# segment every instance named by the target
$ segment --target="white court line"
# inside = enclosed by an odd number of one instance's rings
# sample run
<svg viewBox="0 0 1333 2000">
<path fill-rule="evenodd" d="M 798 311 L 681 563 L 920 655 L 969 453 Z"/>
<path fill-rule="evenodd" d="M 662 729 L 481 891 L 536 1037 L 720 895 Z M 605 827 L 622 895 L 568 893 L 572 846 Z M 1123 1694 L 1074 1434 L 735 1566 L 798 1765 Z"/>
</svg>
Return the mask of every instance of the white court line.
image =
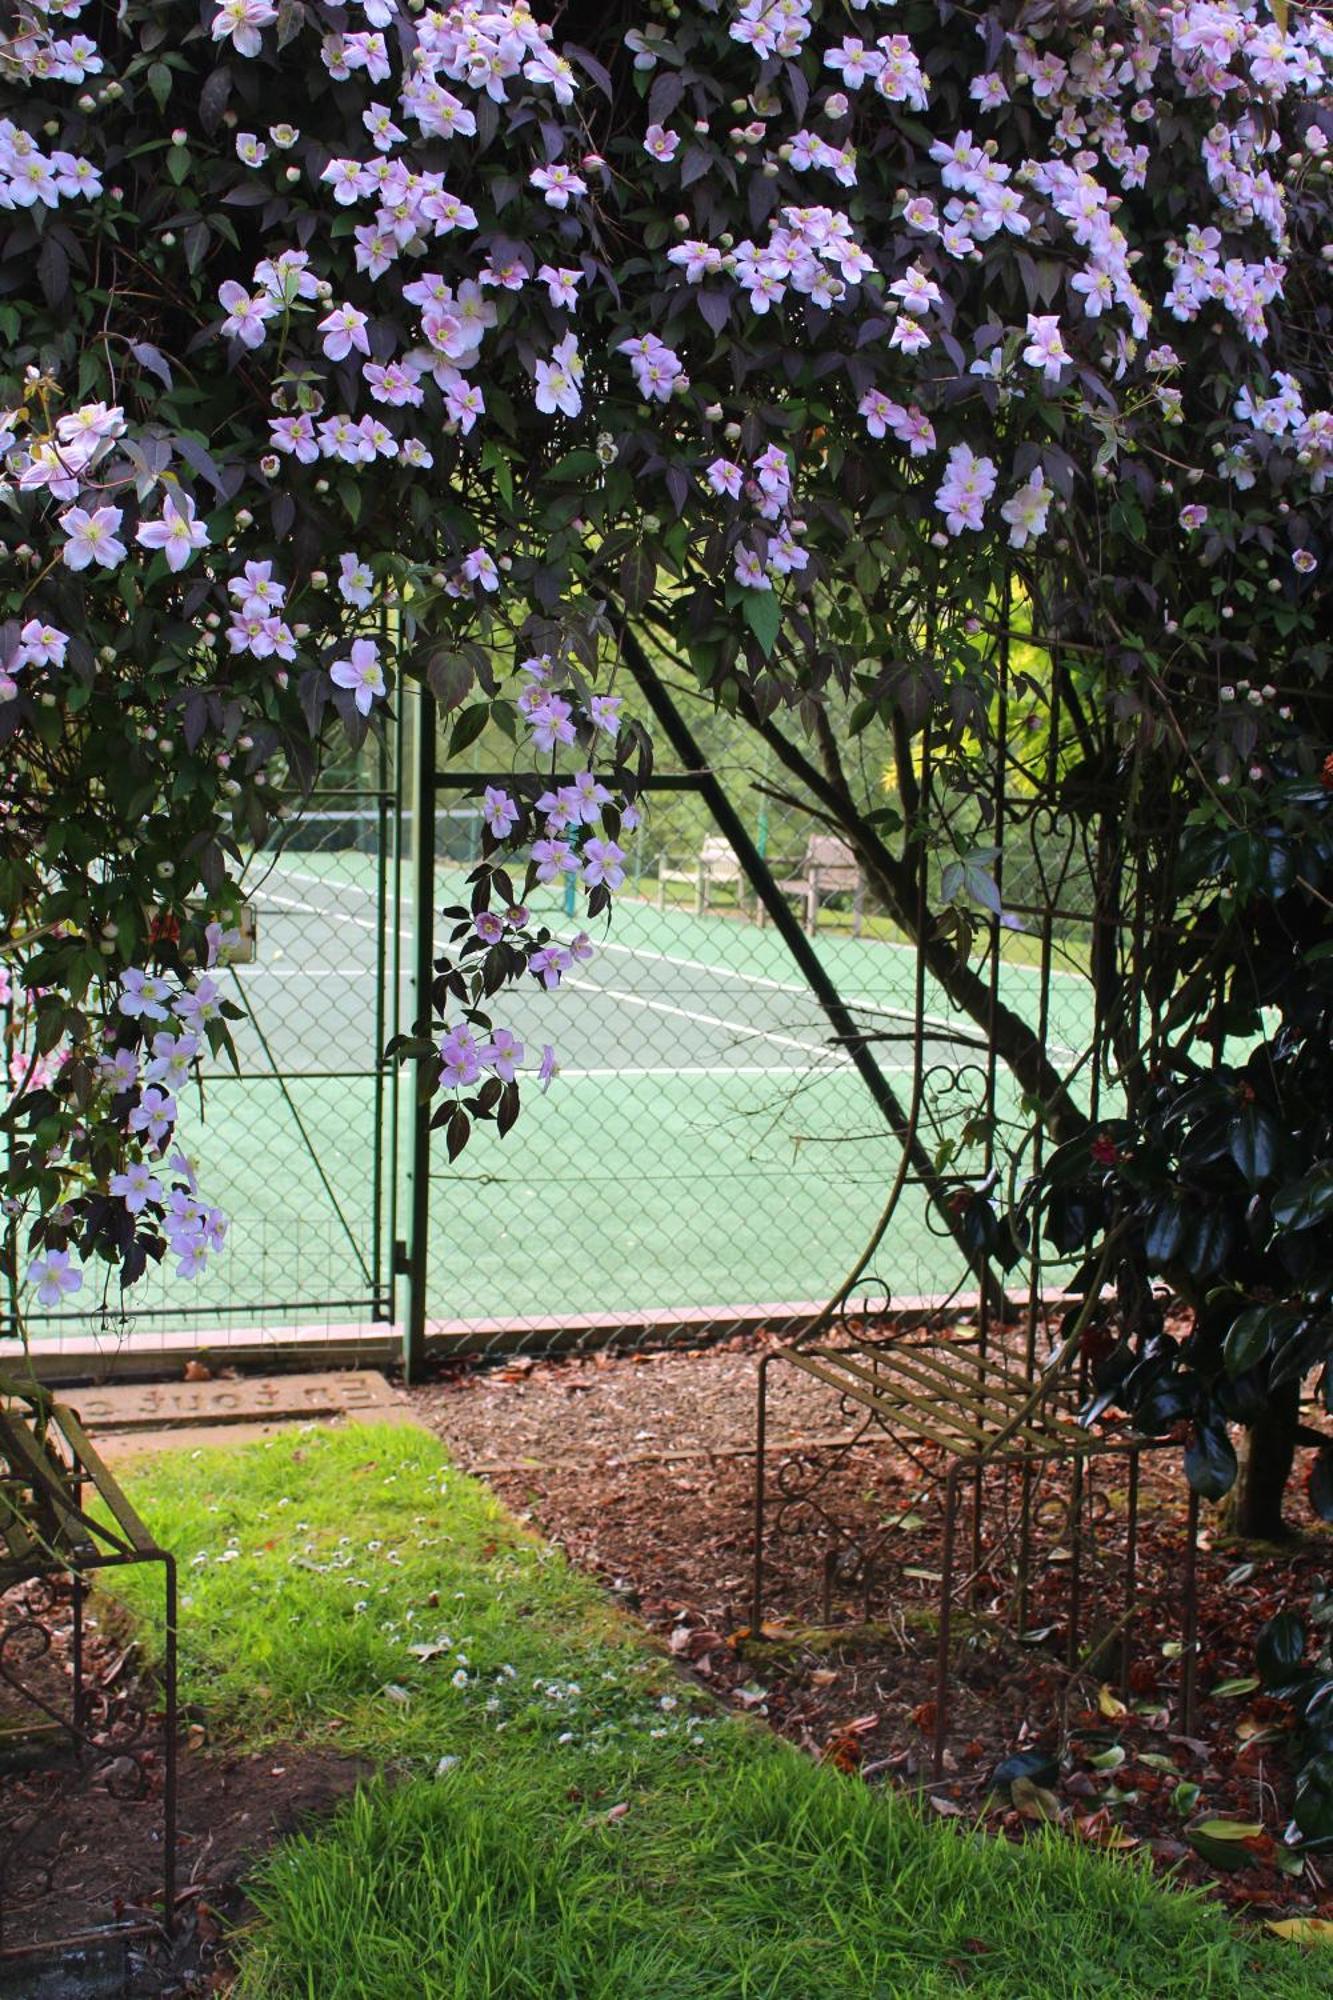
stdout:
<svg viewBox="0 0 1333 2000">
<path fill-rule="evenodd" d="M 770 1079 L 801 1077 L 805 1088 L 810 1083 L 809 1072 L 802 1072 L 791 1066 L 770 1063 L 761 1065 L 739 1064 L 720 1066 L 665 1066 L 623 1067 L 607 1066 L 580 1068 L 557 1066 L 555 1078 L 559 1083 L 594 1079 L 603 1080 L 611 1079 L 630 1080 L 652 1078 L 688 1079 L 706 1077 L 760 1077 Z M 912 1074 L 915 1066 L 910 1064 L 881 1065 L 887 1074 Z"/>
<path fill-rule="evenodd" d="M 715 977 L 732 979 L 754 987 L 808 998 L 810 990 L 806 984 L 781 980 L 668 952 L 656 951 L 612 941 L 600 941 L 596 947 L 598 953 L 614 953 L 653 963 L 663 963 Z M 849 1007 L 910 1021 L 916 1017 L 905 1009 L 882 1008 L 872 1001 L 852 998 L 846 1002 Z M 319 910 L 314 906 L 270 893 L 269 900 L 307 913 L 341 916 L 337 909 Z M 320 886 L 329 886 L 329 879 L 299 870 L 287 870 L 281 879 L 303 881 Z M 336 889 L 349 888 L 355 893 L 373 897 L 378 893 L 359 884 L 333 882 Z M 953 1025 L 938 1017 L 925 1017 L 926 1025 L 952 1031 Z M 362 918 L 344 917 L 345 921 L 373 930 L 377 927 Z"/>
<path fill-rule="evenodd" d="M 308 968 L 292 965 L 277 966 L 268 964 L 238 966 L 247 985 L 257 978 L 298 979 L 351 979 L 364 980 L 375 976 L 375 967 L 362 965 L 334 968 L 326 967 Z M 410 971 L 404 967 L 399 974 L 400 979 L 410 978 Z"/>
<path fill-rule="evenodd" d="M 656 963 L 664 963 L 716 977 L 733 979 L 759 988 L 807 997 L 810 989 L 803 983 L 777 979 L 664 951 L 655 951 L 614 941 L 598 941 L 597 952 L 626 955 Z M 284 872 L 283 880 L 300 880 L 323 886 L 329 886 L 329 878 L 317 876 L 306 871 L 290 870 Z M 364 896 L 375 896 L 378 892 L 355 883 L 334 883 L 335 888 L 347 887 Z M 876 1009 L 874 1002 L 853 1000 L 846 1004 L 868 1010 L 893 1013 L 897 1010 Z M 903 1018 L 912 1018 L 902 1009 Z"/>
<path fill-rule="evenodd" d="M 351 916 L 336 908 L 317 906 L 294 898 L 284 897 L 266 889 L 263 901 L 257 905 L 261 916 L 266 903 L 275 904 L 283 908 L 303 913 L 316 915 L 367 930 L 378 935 L 385 927 L 368 919 Z M 415 932 L 400 928 L 398 938 L 411 941 Z M 376 969 L 372 966 L 366 966 L 365 971 L 369 976 Z"/>
<path fill-rule="evenodd" d="M 662 963 L 720 978 L 729 978 L 754 987 L 808 998 L 813 996 L 807 984 L 779 980 L 675 954 L 641 948 L 607 940 L 597 944 L 597 953 L 616 953 L 653 963 Z M 921 1025 L 952 1041 L 984 1054 L 984 1043 L 970 1043 L 966 1037 L 967 1021 L 924 1014 Z M 854 996 L 843 1000 L 847 1009 L 913 1025 L 917 1019 L 913 1010 L 883 1006 L 872 1000 Z M 330 916 L 375 932 L 381 927 L 365 920 L 270 893 L 268 900 L 306 913 Z M 1047 1048 L 1050 1058 L 1075 1061 L 1080 1052 L 1057 1044 Z M 304 880 L 326 886 L 327 879 L 292 869 L 283 878 Z M 358 884 L 337 883 L 335 887 L 353 889 L 355 893 L 372 896 L 377 893 Z M 585 990 L 613 991 L 566 978 L 564 983 Z M 620 998 L 642 1006 L 653 1004 L 639 997 L 616 994 Z M 883 1068 L 905 1073 L 912 1065 L 879 1065 Z M 685 1014 L 685 1018 L 708 1022 L 714 1017 Z M 400 929 L 399 938 L 411 938 L 415 933 Z M 761 1035 L 765 1031 L 750 1029 L 748 1033 Z M 905 946 L 889 947 L 898 950 L 910 950 Z M 811 1044 L 791 1043 L 809 1049 Z M 660 1007 L 659 1011 L 683 1011 Z M 784 1040 L 770 1035 L 765 1039 Z M 735 1025 L 718 1021 L 715 1025 Z"/>
<path fill-rule="evenodd" d="M 698 1010 L 691 1010 L 615 988 L 599 986 L 595 982 L 572 978 L 567 975 L 562 983 L 577 990 L 596 993 L 630 1006 L 727 1030 L 744 1038 L 796 1049 L 806 1054 L 822 1057 L 841 1067 L 852 1059 L 844 1053 L 819 1045 Z"/>
</svg>

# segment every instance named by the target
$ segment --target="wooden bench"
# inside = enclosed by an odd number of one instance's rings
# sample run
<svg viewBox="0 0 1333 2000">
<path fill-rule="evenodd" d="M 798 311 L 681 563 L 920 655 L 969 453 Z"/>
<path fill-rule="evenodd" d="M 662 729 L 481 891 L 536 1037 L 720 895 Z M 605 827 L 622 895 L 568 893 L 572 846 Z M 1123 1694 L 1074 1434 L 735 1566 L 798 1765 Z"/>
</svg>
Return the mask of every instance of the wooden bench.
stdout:
<svg viewBox="0 0 1333 2000">
<path fill-rule="evenodd" d="M 657 902 L 658 911 L 665 910 L 667 883 L 687 883 L 695 886 L 694 911 L 701 916 L 707 910 L 713 885 L 730 885 L 735 887 L 737 903 L 741 903 L 745 879 L 743 868 L 730 842 L 721 836 L 710 836 L 704 839 L 697 860 L 689 867 L 669 867 L 666 855 L 659 860 Z"/>
<path fill-rule="evenodd" d="M 850 893 L 853 900 L 853 936 L 860 936 L 863 916 L 864 880 L 853 850 L 835 834 L 816 834 L 809 837 L 798 873 L 775 883 L 780 893 L 800 899 L 804 905 L 806 930 L 812 935 L 817 931 L 822 897 L 836 893 Z M 759 923 L 764 924 L 766 913 L 760 905 Z"/>
</svg>

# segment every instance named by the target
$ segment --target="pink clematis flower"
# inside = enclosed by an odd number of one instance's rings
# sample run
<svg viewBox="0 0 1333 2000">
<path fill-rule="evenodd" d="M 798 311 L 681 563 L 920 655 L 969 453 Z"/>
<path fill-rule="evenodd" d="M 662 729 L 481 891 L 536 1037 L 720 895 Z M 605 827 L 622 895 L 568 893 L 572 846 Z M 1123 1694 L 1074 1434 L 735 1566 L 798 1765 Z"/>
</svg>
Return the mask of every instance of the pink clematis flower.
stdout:
<svg viewBox="0 0 1333 2000">
<path fill-rule="evenodd" d="M 194 501 L 185 495 L 179 501 L 169 494 L 164 501 L 163 514 L 158 521 L 141 522 L 136 531 L 136 540 L 145 548 L 162 550 L 170 571 L 177 573 L 187 566 L 195 552 L 209 543 L 210 537 L 205 524 L 196 518 Z"/>
</svg>

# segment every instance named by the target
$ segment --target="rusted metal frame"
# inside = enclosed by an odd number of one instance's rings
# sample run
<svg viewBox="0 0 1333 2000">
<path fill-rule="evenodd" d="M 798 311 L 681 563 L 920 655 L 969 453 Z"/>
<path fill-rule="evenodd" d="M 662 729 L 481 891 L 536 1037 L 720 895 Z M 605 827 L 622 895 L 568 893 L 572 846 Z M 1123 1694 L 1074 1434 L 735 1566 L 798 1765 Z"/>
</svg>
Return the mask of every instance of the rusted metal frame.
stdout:
<svg viewBox="0 0 1333 2000">
<path fill-rule="evenodd" d="M 757 1632 L 762 1622 L 762 1615 L 766 1521 L 767 1385 L 769 1366 L 775 1360 L 798 1358 L 791 1349 L 780 1349 L 761 1356 L 757 1379 L 756 1458 L 753 1516 L 751 1626 Z M 779 1473 L 778 1533 L 783 1515 L 794 1506 L 809 1507 L 845 1540 L 850 1539 L 815 1495 L 873 1427 L 881 1427 L 876 1413 L 869 1412 L 859 1419 L 860 1427 L 854 1436 L 819 1449 L 827 1453 L 820 1476 L 803 1492 L 793 1493 L 781 1487 L 782 1474 L 794 1463 L 813 1457 L 813 1451 L 803 1451 L 785 1461 Z"/>
<path fill-rule="evenodd" d="M 955 1332 L 942 1338 L 935 1337 L 929 1328 L 912 1328 L 879 1340 L 862 1337 L 852 1339 L 848 1350 L 872 1356 L 883 1355 L 889 1365 L 904 1355 L 913 1357 L 927 1365 L 947 1368 L 970 1389 L 979 1378 L 983 1383 L 994 1382 L 1023 1395 L 1031 1391 L 1031 1378 L 1015 1371 L 1004 1349 L 994 1350 L 984 1358 L 969 1340 Z"/>
<path fill-rule="evenodd" d="M 1183 1734 L 1191 1734 L 1194 1727 L 1197 1680 L 1198 1621 L 1197 1585 L 1198 1530 L 1200 1509 L 1198 1493 L 1191 1487 L 1189 1491 L 1184 1586 L 1184 1629 L 1181 1686 L 1181 1728 Z"/>
<path fill-rule="evenodd" d="M 941 1582 L 937 1636 L 932 1772 L 936 1782 L 942 1777 L 949 1715 L 949 1669 L 952 1615 L 954 1554 L 959 1479 L 962 1469 L 961 1462 L 955 1462 L 946 1474 L 944 1502 L 945 1513 L 941 1562 Z"/>
<path fill-rule="evenodd" d="M 417 692 L 413 765 L 412 801 L 415 850 L 412 856 L 414 951 L 412 1032 L 429 1033 L 434 969 L 435 875 L 436 702 L 424 683 Z M 405 1382 L 419 1380 L 426 1361 L 427 1281 L 431 1154 L 431 1101 L 414 1069 L 412 1079 L 410 1197 L 406 1267 L 408 1301 L 402 1355 Z"/>
<path fill-rule="evenodd" d="M 1072 1564 L 1067 1665 L 1070 1672 L 1078 1670 L 1082 1604 L 1082 1537 L 1085 1490 L 1094 1462 L 1118 1454 L 1127 1458 L 1128 1475 L 1123 1629 L 1126 1635 L 1121 1672 L 1122 1683 L 1128 1685 L 1128 1635 L 1136 1615 L 1137 1545 L 1140 1453 L 1167 1441 L 1127 1437 L 1045 1442 L 1040 1450 L 1009 1449 L 993 1454 L 964 1454 L 945 1444 L 952 1460 L 945 1478 L 943 1543 L 935 1681 L 934 1776 L 941 1776 L 950 1715 L 949 1670 L 953 1606 L 959 1588 L 955 1578 L 958 1516 L 962 1482 L 995 1471 L 1018 1469 L 1027 1492 L 1042 1469 L 1070 1462 L 1076 1489 L 1069 1510 Z M 1180 1698 L 1181 1727 L 1189 1731 L 1194 1713 L 1197 1643 L 1197 1496 L 1192 1496 L 1183 1608 L 1185 1629 Z M 765 1520 L 763 1481 L 756 1482 L 752 1630 L 762 1624 Z M 825 1380 L 822 1370 L 808 1365 L 820 1356 L 787 1352 L 761 1357 L 757 1437 L 767 1447 L 766 1391 L 769 1362 L 784 1358 Z M 871 1572 L 891 1531 L 885 1530 L 870 1551 L 860 1551 L 862 1589 L 869 1591 Z M 817 1509 L 850 1546 L 856 1546 L 822 1509 Z M 885 1410 L 878 1413 L 881 1426 L 892 1436 Z M 844 1392 L 859 1401 L 856 1391 L 847 1386 Z M 1022 1553 L 1030 1561 L 1030 1544 Z M 830 1579 L 826 1570 L 826 1604 Z M 1027 1579 L 1020 1573 L 1020 1591 Z"/>
<path fill-rule="evenodd" d="M 178 1653 L 178 1579 L 174 1556 L 157 1545 L 70 1407 L 53 1402 L 45 1392 L 18 1387 L 16 1391 L 32 1407 L 33 1423 L 42 1425 L 40 1439 L 22 1419 L 0 1409 L 0 1451 L 16 1476 L 45 1506 L 58 1526 L 51 1545 L 29 1532 L 24 1576 L 9 1576 L 13 1564 L 4 1565 L 5 1584 L 69 1575 L 72 1592 L 72 1702 L 69 1716 L 63 1714 L 0 1661 L 0 1679 L 71 1739 L 80 1758 L 103 1749 L 88 1736 L 85 1689 L 84 1604 L 87 1576 L 98 1570 L 161 1563 L 164 1574 L 165 1624 L 163 1680 L 163 1928 L 170 1937 L 174 1930 L 177 1819 Z M 82 1503 L 83 1489 L 89 1485 L 111 1511 L 123 1541 L 106 1521 L 88 1513 Z M 65 1464 L 54 1447 L 53 1434 L 71 1455 Z"/>
<path fill-rule="evenodd" d="M 928 1367 L 909 1367 L 906 1348 L 894 1353 L 892 1371 L 867 1366 L 855 1350 L 836 1348 L 812 1348 L 803 1350 L 803 1355 L 818 1355 L 826 1362 L 845 1370 L 855 1381 L 868 1384 L 875 1397 L 898 1406 L 936 1410 L 940 1396 L 955 1394 L 960 1382 Z M 949 1416 L 963 1433 L 983 1442 L 988 1434 L 982 1427 L 969 1425 L 950 1410 Z M 965 1391 L 970 1391 L 972 1385 L 965 1381 L 961 1384 Z M 926 1395 L 917 1394 L 916 1390 L 926 1390 Z"/>
<path fill-rule="evenodd" d="M 163 1925 L 166 1935 L 174 1935 L 178 1808 L 178 1579 L 175 1559 L 168 1551 L 153 1549 L 104 1556 L 94 1564 L 83 1564 L 69 1568 L 73 1592 L 72 1698 L 70 1714 L 63 1713 L 0 1660 L 0 1681 L 47 1719 L 51 1728 L 70 1739 L 79 1762 L 106 1756 L 106 1748 L 88 1733 L 83 1632 L 83 1600 L 88 1570 L 139 1566 L 143 1563 L 161 1563 L 164 1574 L 163 1741 Z M 116 1937 L 120 1930 L 87 1933 L 89 1939 Z M 60 1575 L 60 1564 L 48 1564 L 38 1575 Z M 133 1740 L 119 1746 L 121 1753 L 136 1757 Z"/>
<path fill-rule="evenodd" d="M 139 1516 L 92 1442 L 76 1413 L 67 1405 L 55 1404 L 53 1417 L 73 1452 L 76 1464 L 88 1477 L 99 1495 L 111 1510 L 122 1531 L 136 1550 L 150 1557 L 161 1553 L 159 1545 Z"/>
<path fill-rule="evenodd" d="M 765 1470 L 767 1439 L 767 1379 L 769 1366 L 774 1356 L 770 1351 L 761 1356 L 757 1373 L 756 1436 L 756 1465 L 753 1504 L 753 1540 L 752 1559 L 751 1632 L 757 1636 L 762 1626 L 763 1582 L 765 1538 Z"/>
<path fill-rule="evenodd" d="M 919 1459 L 906 1441 L 899 1438 L 888 1424 L 883 1411 L 862 1406 L 858 1398 L 842 1396 L 843 1404 L 857 1403 L 859 1428 L 854 1435 L 829 1445 L 813 1445 L 785 1461 L 778 1475 L 779 1488 L 774 1533 L 781 1534 L 783 1516 L 794 1507 L 810 1508 L 847 1546 L 855 1546 L 853 1539 L 818 1497 L 821 1488 L 874 1429 L 903 1451 L 927 1482 L 934 1483 L 934 1470 Z M 756 1463 L 753 1511 L 751 1626 L 757 1632 L 762 1622 L 768 1496 L 765 1473 L 767 1448 L 767 1388 L 769 1368 L 773 1361 L 786 1360 L 799 1366 L 803 1357 L 793 1349 L 783 1348 L 761 1356 L 757 1378 Z M 817 1452 L 822 1456 L 822 1470 L 802 1491 L 792 1492 L 780 1483 L 791 1465 L 813 1460 Z M 888 1538 L 888 1530 L 873 1546 L 876 1553 Z"/>
<path fill-rule="evenodd" d="M 893 1390 L 879 1388 L 873 1377 L 843 1350 L 805 1350 L 825 1354 L 854 1375 L 870 1381 L 884 1400 L 897 1408 L 938 1411 L 940 1397 L 951 1394 L 960 1385 L 970 1400 L 975 1386 L 967 1378 L 951 1378 L 944 1369 L 936 1370 L 928 1363 L 918 1362 L 919 1350 L 903 1348 L 895 1355 L 895 1376 L 890 1378 Z M 1021 1422 L 1007 1432 L 1002 1421 L 999 1434 L 1007 1444 L 1010 1438 L 1042 1445 L 1053 1436 L 1067 1435 L 1072 1445 L 1083 1435 L 1072 1421 L 1052 1417 L 1043 1429 Z M 976 1422 L 969 1423 L 953 1410 L 947 1414 L 960 1436 L 970 1437 L 985 1449 L 998 1435 Z M 1013 1415 L 1008 1405 L 1001 1410 L 1002 1419 Z M 906 1383 L 899 1379 L 902 1374 L 908 1377 Z"/>
<path fill-rule="evenodd" d="M 1002 584 L 1003 600 L 998 646 L 999 684 L 997 738 L 1001 750 L 994 764 L 992 805 L 994 840 L 997 852 L 993 881 L 1002 898 L 1006 792 L 1006 759 L 1004 753 L 1008 716 L 1009 627 L 1012 596 L 1012 574 L 1006 557 Z M 987 1002 L 984 1101 L 985 1133 L 982 1164 L 983 1183 L 989 1186 L 995 1171 L 994 1129 L 997 1099 L 997 1029 L 1001 959 L 1001 927 L 998 913 L 992 913 L 989 924 L 991 962 Z M 974 1580 L 980 1572 L 982 1549 L 983 1473 L 979 1467 L 972 1478 L 971 1537 L 971 1576 Z M 978 1358 L 983 1367 L 988 1357 L 990 1345 L 991 1300 L 983 1293 L 978 1314 Z M 983 1415 L 983 1391 L 978 1383 L 973 1406 L 978 1424 Z"/>
<path fill-rule="evenodd" d="M 1062 873 L 1054 903 L 1044 894 L 1040 917 L 1040 944 L 1037 1035 L 1042 1047 L 1049 1043 L 1055 919 L 1065 879 Z M 1037 1341 L 1042 1295 L 1042 1264 L 1040 1216 L 1033 1218 L 1027 1311 L 1025 1317 L 1024 1362 L 1029 1382 L 1037 1376 Z M 1026 1627 L 1032 1560 L 1032 1526 L 1031 1513 L 1033 1481 L 1029 1467 L 1024 1469 L 1020 1504 L 1019 1583 L 1021 1625 Z M 1045 780 L 1046 797 L 1054 797 L 1060 768 L 1058 750 L 1061 682 L 1059 654 L 1053 645 L 1051 652 L 1051 688 L 1048 720 Z M 1045 1124 L 1038 1118 L 1033 1127 L 1033 1178 L 1038 1181 L 1045 1158 Z M 1045 870 L 1040 869 L 1043 891 L 1046 887 Z M 1034 835 L 1033 853 L 1040 851 Z"/>
<path fill-rule="evenodd" d="M 978 1355 L 973 1363 L 970 1351 L 945 1341 L 928 1348 L 916 1342 L 904 1341 L 891 1349 L 895 1366 L 904 1367 L 910 1360 L 918 1376 L 937 1378 L 941 1388 L 959 1390 L 971 1399 L 980 1398 L 982 1404 L 1002 1404 L 1009 1415 L 1011 1407 L 1030 1395 L 1033 1383 L 996 1364 L 994 1350 L 986 1358 Z"/>
<path fill-rule="evenodd" d="M 86 1549 L 93 1552 L 98 1540 L 129 1553 L 134 1543 L 120 1544 L 111 1529 L 81 1508 L 77 1481 L 73 1494 L 55 1469 L 56 1461 L 41 1452 L 26 1424 L 0 1412 L 0 1456 L 4 1456 L 48 1512 L 53 1524 L 53 1537 L 49 1549 L 30 1527 L 37 1554 L 31 1558 L 45 1568 L 68 1566 L 64 1560 Z M 112 1488 L 115 1483 L 103 1467 L 104 1476 Z"/>
<path fill-rule="evenodd" d="M 1129 1455 L 1129 1474 L 1126 1500 L 1125 1601 L 1127 1608 L 1123 1636 L 1122 1651 L 1121 1688 L 1122 1697 L 1127 1697 L 1130 1691 L 1130 1655 L 1134 1624 L 1134 1607 L 1137 1584 L 1138 1523 L 1140 1452 L 1136 1448 Z"/>
<path fill-rule="evenodd" d="M 820 1350 L 802 1350 L 799 1359 L 802 1368 L 835 1389 L 872 1409 L 883 1406 L 884 1398 L 873 1391 L 844 1381 L 831 1369 L 820 1364 L 816 1357 Z M 918 1425 L 919 1434 L 953 1455 L 959 1455 L 959 1439 L 929 1426 L 923 1422 Z"/>
<path fill-rule="evenodd" d="M 1083 1457 L 1074 1457 L 1071 1466 L 1072 1489 L 1069 1514 L 1071 1562 L 1069 1584 L 1069 1610 L 1066 1643 L 1066 1665 L 1072 1673 L 1078 1658 L 1081 1628 L 1083 1582 L 1083 1509 L 1085 1478 L 1085 1463 Z"/>
<path fill-rule="evenodd" d="M 1139 1456 L 1144 1450 L 1164 1447 L 1170 1440 L 1130 1437 L 1092 1440 L 1079 1451 L 1063 1447 L 1035 1453 L 1006 1451 L 987 1459 L 988 1466 L 1023 1466 L 1035 1473 L 1040 1466 L 1072 1460 L 1076 1479 L 1085 1478 L 1093 1461 L 1123 1453 L 1129 1459 L 1131 1506 L 1127 1521 L 1127 1550 L 1124 1574 L 1125 1615 L 1121 1623 L 1128 1634 L 1135 1614 Z M 954 1578 L 959 1484 L 972 1470 L 968 1460 L 957 1458 L 945 1480 L 945 1518 L 940 1587 L 932 1771 L 936 1781 L 942 1776 L 949 1717 L 949 1661 L 953 1601 L 957 1594 Z M 1179 1699 L 1180 1728 L 1188 1735 L 1194 1726 L 1197 1689 L 1198 1620 L 1197 1573 L 1199 1499 L 1191 1489 L 1188 1512 L 1185 1575 L 1182 1596 L 1183 1636 Z M 1081 1575 L 1077 1561 L 1071 1575 L 1070 1637 L 1066 1660 L 1070 1672 L 1078 1669 L 1077 1630 L 1080 1611 Z M 1121 1680 L 1127 1684 L 1127 1649 Z M 1073 1548 L 1077 1556 L 1079 1534 L 1076 1526 Z"/>
</svg>

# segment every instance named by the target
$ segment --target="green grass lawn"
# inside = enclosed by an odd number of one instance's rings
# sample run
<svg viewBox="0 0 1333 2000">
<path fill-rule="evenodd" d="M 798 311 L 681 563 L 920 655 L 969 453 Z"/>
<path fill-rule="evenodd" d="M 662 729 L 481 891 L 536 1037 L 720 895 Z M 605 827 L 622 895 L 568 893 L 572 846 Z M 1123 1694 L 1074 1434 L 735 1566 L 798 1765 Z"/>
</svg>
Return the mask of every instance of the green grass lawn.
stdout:
<svg viewBox="0 0 1333 2000">
<path fill-rule="evenodd" d="M 1202 1899 L 1164 1891 L 1139 1864 L 1094 1853 L 1044 1831 L 1021 1849 L 921 1818 L 911 1804 L 815 1766 L 757 1726 L 712 1707 L 593 1585 L 515 1523 L 481 1485 L 455 1472 L 433 1440 L 408 1427 L 291 1435 L 239 1452 L 176 1452 L 135 1469 L 128 1483 L 147 1520 L 182 1560 L 182 1692 L 207 1708 L 215 1735 L 332 1744 L 374 1758 L 386 1773 L 332 1819 L 274 1851 L 251 1886 L 258 1917 L 241 1944 L 238 2000 L 921 2000 L 971 1991 L 998 2000 L 1196 2000 L 1327 1995 L 1329 1959 L 1242 1935 Z"/>
</svg>

